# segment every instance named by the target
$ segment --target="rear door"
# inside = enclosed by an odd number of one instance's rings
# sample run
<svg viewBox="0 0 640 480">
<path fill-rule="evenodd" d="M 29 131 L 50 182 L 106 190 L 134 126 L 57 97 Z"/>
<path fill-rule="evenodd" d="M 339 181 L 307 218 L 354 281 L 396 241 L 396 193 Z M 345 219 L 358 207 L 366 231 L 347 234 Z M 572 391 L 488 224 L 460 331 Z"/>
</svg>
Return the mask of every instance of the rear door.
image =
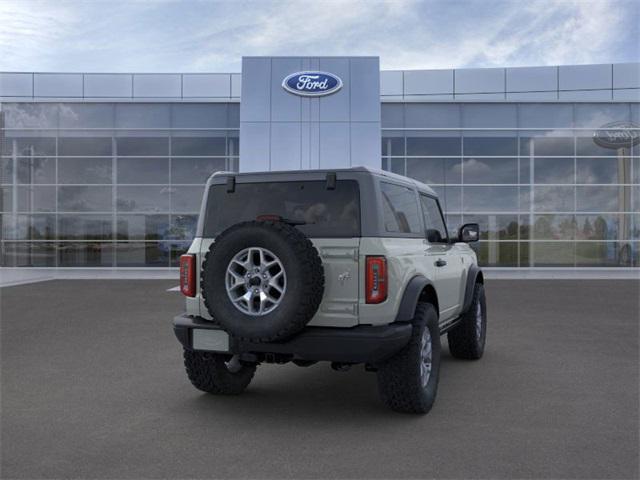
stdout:
<svg viewBox="0 0 640 480">
<path fill-rule="evenodd" d="M 462 287 L 464 279 L 464 266 L 461 260 L 461 256 L 456 254 L 454 245 L 449 242 L 446 226 L 439 203 L 436 198 L 420 193 L 420 200 L 424 217 L 428 255 L 433 262 L 435 274 L 436 286 L 440 307 L 440 322 L 443 322 L 459 313 Z"/>
</svg>

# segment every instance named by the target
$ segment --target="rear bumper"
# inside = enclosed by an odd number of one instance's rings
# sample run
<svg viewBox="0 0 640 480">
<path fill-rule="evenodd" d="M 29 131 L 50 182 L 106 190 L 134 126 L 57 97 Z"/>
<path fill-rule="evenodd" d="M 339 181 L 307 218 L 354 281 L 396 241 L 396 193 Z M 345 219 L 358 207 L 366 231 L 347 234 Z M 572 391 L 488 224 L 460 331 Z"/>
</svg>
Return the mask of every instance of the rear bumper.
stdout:
<svg viewBox="0 0 640 480">
<path fill-rule="evenodd" d="M 376 363 L 391 357 L 407 344 L 411 334 L 412 326 L 408 323 L 393 323 L 388 325 L 378 326 L 369 326 L 365 325 L 348 328 L 314 327 L 307 327 L 291 339 L 281 342 L 258 343 L 242 342 L 230 336 L 230 353 L 237 354 L 245 353 L 262 354 L 271 354 L 288 357 L 295 360 L 328 361 L 348 363 Z M 220 327 L 199 317 L 180 315 L 173 319 L 174 332 L 181 344 L 188 349 L 192 349 L 193 329 L 220 330 Z"/>
</svg>

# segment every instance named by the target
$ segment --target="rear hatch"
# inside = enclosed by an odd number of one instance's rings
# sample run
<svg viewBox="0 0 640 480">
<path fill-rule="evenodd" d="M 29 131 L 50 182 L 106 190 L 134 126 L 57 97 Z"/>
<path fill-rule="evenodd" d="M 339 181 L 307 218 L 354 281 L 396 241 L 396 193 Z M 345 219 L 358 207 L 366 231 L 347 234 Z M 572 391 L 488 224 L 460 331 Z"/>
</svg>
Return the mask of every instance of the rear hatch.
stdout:
<svg viewBox="0 0 640 480">
<path fill-rule="evenodd" d="M 354 180 L 338 180 L 333 184 L 318 180 L 301 180 L 297 181 L 262 182 L 239 182 L 231 188 L 225 184 L 210 185 L 202 238 L 212 239 L 227 228 L 240 222 L 276 216 L 294 225 L 311 240 L 321 256 L 325 274 L 325 290 L 321 306 L 309 325 L 350 327 L 358 324 L 359 273 L 358 255 L 361 231 L 360 198 L 358 182 Z M 200 253 L 204 256 L 211 241 L 203 241 Z"/>
</svg>

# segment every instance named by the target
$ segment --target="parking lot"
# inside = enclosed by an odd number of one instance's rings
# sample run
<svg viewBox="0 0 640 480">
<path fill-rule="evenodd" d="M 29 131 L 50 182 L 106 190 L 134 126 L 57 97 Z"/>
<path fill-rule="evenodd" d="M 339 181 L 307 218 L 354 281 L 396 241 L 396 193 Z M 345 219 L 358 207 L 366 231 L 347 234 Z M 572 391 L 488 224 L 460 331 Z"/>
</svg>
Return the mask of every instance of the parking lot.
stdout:
<svg viewBox="0 0 640 480">
<path fill-rule="evenodd" d="M 180 348 L 172 333 L 171 318 L 182 310 L 183 301 L 178 292 L 165 291 L 177 282 L 158 280 L 58 280 L 1 289 L 1 478 L 445 478 L 638 478 L 639 437 L 638 281 L 625 280 L 494 280 L 487 283 L 489 330 L 485 357 L 476 363 L 452 359 L 445 344 L 438 399 L 428 416 L 401 415 L 387 410 L 378 399 L 374 375 L 357 366 L 348 372 L 333 372 L 326 363 L 308 367 L 262 365 L 246 393 L 238 397 L 216 397 L 193 390 L 183 371 Z"/>
</svg>

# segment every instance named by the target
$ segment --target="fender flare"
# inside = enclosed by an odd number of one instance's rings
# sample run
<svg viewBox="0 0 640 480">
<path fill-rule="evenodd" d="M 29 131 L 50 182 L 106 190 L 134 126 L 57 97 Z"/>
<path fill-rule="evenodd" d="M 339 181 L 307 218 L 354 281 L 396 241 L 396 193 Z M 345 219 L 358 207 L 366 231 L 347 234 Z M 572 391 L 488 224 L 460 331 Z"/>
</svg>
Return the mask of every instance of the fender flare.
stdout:
<svg viewBox="0 0 640 480">
<path fill-rule="evenodd" d="M 429 285 L 433 287 L 433 283 L 425 277 L 421 275 L 419 275 L 412 278 L 409 282 L 406 287 L 396 315 L 395 322 L 409 322 L 413 319 L 420 295 L 425 287 Z"/>
<path fill-rule="evenodd" d="M 483 283 L 483 275 L 481 269 L 476 265 L 472 265 L 469 270 L 467 277 L 466 283 L 464 300 L 463 307 L 461 313 L 462 314 L 466 313 L 469 309 L 471 307 L 475 285 L 479 276 L 481 280 L 480 283 Z"/>
</svg>

